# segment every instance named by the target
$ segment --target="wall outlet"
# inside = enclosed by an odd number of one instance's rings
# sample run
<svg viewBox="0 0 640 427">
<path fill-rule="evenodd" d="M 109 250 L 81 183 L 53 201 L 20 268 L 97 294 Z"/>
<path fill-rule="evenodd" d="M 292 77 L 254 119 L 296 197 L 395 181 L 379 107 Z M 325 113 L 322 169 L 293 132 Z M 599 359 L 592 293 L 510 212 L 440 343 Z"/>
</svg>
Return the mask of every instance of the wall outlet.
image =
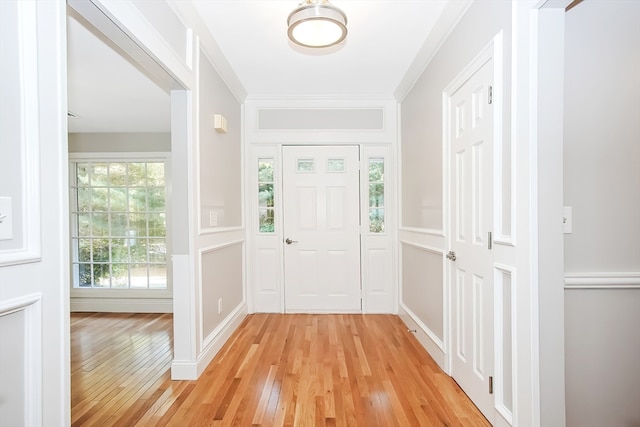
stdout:
<svg viewBox="0 0 640 427">
<path fill-rule="evenodd" d="M 223 302 L 222 298 L 219 298 L 218 301 L 218 314 L 221 314 L 222 310 L 222 302 Z"/>
</svg>

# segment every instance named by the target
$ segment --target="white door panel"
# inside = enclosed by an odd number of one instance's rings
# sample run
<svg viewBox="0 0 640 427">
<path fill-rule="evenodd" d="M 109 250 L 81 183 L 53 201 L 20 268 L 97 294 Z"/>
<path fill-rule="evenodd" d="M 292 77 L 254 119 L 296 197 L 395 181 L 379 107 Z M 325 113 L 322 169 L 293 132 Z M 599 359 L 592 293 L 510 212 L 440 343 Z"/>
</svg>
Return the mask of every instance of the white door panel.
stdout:
<svg viewBox="0 0 640 427">
<path fill-rule="evenodd" d="M 469 396 L 488 419 L 492 421 L 494 409 L 493 397 L 489 392 L 489 382 L 493 372 L 493 293 L 492 258 L 488 243 L 488 234 L 491 230 L 493 110 L 488 101 L 488 89 L 492 85 L 493 61 L 488 61 L 451 96 L 449 116 L 451 120 L 450 126 L 451 226 L 451 236 L 450 249 L 455 252 L 456 260 L 451 262 L 452 320 L 452 376 Z"/>
<path fill-rule="evenodd" d="M 284 236 L 290 243 L 284 242 L 285 278 L 285 310 L 290 311 L 361 311 L 360 290 L 359 176 L 359 152 L 357 146 L 313 146 L 309 147 L 285 146 L 283 150 L 283 204 Z"/>
<path fill-rule="evenodd" d="M 0 101 L 0 196 L 4 202 L 0 204 L 0 283 L 0 426 L 70 425 L 69 358 L 69 240 L 68 227 L 69 219 L 67 179 L 66 87 L 65 34 L 66 2 L 27 2 L 19 0 L 1 0 L 0 5 L 0 77 L 2 81 L 2 95 Z"/>
</svg>

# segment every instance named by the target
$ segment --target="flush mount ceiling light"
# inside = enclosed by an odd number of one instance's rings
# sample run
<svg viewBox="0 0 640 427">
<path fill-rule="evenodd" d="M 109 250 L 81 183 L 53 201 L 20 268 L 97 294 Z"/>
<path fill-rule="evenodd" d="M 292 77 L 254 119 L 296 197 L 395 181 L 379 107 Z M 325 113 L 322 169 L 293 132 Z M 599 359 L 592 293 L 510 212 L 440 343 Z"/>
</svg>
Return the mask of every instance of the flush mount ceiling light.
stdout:
<svg viewBox="0 0 640 427">
<path fill-rule="evenodd" d="M 344 40 L 347 34 L 347 27 L 346 29 L 347 18 L 344 12 L 338 8 L 330 4 L 328 0 L 303 0 L 299 5 L 289 16 L 287 21 L 288 25 L 288 36 L 295 43 L 302 46 L 314 48 L 320 48 L 332 46 Z"/>
</svg>

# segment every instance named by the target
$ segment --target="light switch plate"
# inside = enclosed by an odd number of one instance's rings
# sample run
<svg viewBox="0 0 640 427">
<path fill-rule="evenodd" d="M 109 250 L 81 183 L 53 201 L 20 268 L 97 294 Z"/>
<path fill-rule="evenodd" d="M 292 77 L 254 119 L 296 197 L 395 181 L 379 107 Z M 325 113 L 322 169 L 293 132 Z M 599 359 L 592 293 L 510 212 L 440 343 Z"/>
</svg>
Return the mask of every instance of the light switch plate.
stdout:
<svg viewBox="0 0 640 427">
<path fill-rule="evenodd" d="M 572 207 L 563 207 L 563 230 L 564 234 L 571 234 L 572 232 Z"/>
<path fill-rule="evenodd" d="M 209 214 L 209 226 L 214 227 L 216 227 L 218 222 L 218 216 L 216 211 L 210 211 Z"/>
<path fill-rule="evenodd" d="M 12 198 L 8 197 L 0 197 L 0 240 L 13 240 L 13 219 L 12 202 Z"/>
</svg>

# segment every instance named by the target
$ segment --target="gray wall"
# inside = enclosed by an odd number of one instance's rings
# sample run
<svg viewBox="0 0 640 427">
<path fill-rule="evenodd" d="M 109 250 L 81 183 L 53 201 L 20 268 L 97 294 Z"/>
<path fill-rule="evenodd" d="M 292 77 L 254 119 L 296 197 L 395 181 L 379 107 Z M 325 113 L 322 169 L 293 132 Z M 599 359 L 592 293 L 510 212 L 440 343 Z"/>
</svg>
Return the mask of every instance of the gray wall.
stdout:
<svg viewBox="0 0 640 427">
<path fill-rule="evenodd" d="M 565 143 L 564 184 L 565 206 L 573 206 L 573 233 L 565 236 L 565 260 L 567 272 L 600 271 L 639 271 L 640 265 L 640 1 L 586 1 L 566 14 Z"/>
<path fill-rule="evenodd" d="M 200 248 L 202 327 L 205 341 L 214 333 L 219 325 L 243 303 L 243 244 L 232 231 L 215 230 L 226 227 L 238 227 L 242 225 L 242 126 L 241 105 L 226 85 L 204 52 L 200 50 L 198 110 L 199 120 L 199 147 L 197 159 L 199 163 L 199 192 L 200 230 L 195 244 Z M 214 114 L 221 114 L 226 118 L 228 126 L 227 133 L 220 133 L 214 129 Z M 217 216 L 217 224 L 211 227 L 209 215 L 213 211 Z M 222 299 L 222 311 L 218 314 L 218 302 Z M 243 229 L 239 234 L 244 235 Z"/>
<path fill-rule="evenodd" d="M 438 230 L 442 229 L 443 202 L 442 185 L 443 181 L 442 160 L 442 91 L 490 41 L 499 31 L 504 30 L 504 64 L 510 64 L 510 50 L 511 6 L 509 2 L 479 2 L 472 5 L 463 18 L 432 60 L 402 103 L 402 121 L 401 125 L 402 137 L 402 183 L 401 187 L 402 201 L 402 226 Z M 510 110 L 509 94 L 510 81 L 510 66 L 505 66 L 503 70 L 505 90 L 503 100 L 505 113 Z M 508 147 L 507 139 L 510 134 L 508 126 L 509 120 L 504 120 L 504 146 Z M 505 169 L 505 182 L 510 177 L 509 170 Z"/>
<path fill-rule="evenodd" d="M 567 426 L 639 426 L 640 420 L 640 288 L 637 277 L 640 273 L 640 1 L 585 1 L 566 13 L 565 114 L 564 163 L 564 205 L 573 207 L 573 233 L 565 235 L 565 270 L 567 275 L 595 276 L 628 273 L 636 277 L 635 289 L 616 289 L 604 280 L 588 289 L 567 286 L 565 292 L 565 329 Z"/>
<path fill-rule="evenodd" d="M 202 253 L 202 277 L 203 327 L 204 337 L 208 336 L 214 332 L 215 328 L 243 302 L 242 284 L 243 280 L 242 255 L 242 242 Z M 218 314 L 218 301 L 221 301 L 222 310 Z"/>
<path fill-rule="evenodd" d="M 200 117 L 200 139 L 199 143 L 200 179 L 200 196 L 201 228 L 210 228 L 210 214 L 212 210 L 217 216 L 217 227 L 241 226 L 242 222 L 241 154 L 242 150 L 241 129 L 241 109 L 240 104 L 227 87 L 205 55 L 201 52 L 200 65 L 200 95 L 199 99 Z M 220 133 L 214 130 L 214 114 L 221 114 L 227 119 L 228 127 L 228 133 Z"/>
</svg>

